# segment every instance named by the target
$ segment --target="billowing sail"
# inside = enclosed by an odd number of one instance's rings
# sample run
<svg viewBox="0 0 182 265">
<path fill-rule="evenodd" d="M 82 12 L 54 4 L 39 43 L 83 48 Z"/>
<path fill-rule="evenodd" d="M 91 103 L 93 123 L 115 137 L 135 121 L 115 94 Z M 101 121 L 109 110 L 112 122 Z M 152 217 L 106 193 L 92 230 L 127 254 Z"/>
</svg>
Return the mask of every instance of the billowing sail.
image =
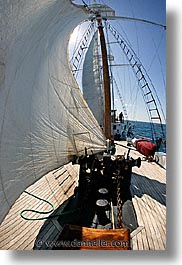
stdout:
<svg viewBox="0 0 182 265">
<path fill-rule="evenodd" d="M 99 123 L 102 128 L 103 128 L 104 122 L 104 113 L 103 90 L 101 78 L 101 70 L 99 64 L 98 43 L 98 33 L 97 31 L 94 35 L 87 52 L 85 58 L 83 66 L 83 75 L 82 79 L 83 93 L 84 97 L 86 100 L 95 117 Z"/>
<path fill-rule="evenodd" d="M 68 58 L 67 47 L 70 33 L 79 22 L 87 18 L 87 14 L 82 9 L 75 6 L 69 0 L 2 0 L 0 12 L 0 132 L 0 222 L 2 220 L 13 203 L 26 188 L 51 170 L 69 161 L 73 155 L 84 153 L 85 146 L 95 152 L 104 149 L 104 137 L 98 123 L 94 117 L 82 95 L 72 74 Z"/>
</svg>

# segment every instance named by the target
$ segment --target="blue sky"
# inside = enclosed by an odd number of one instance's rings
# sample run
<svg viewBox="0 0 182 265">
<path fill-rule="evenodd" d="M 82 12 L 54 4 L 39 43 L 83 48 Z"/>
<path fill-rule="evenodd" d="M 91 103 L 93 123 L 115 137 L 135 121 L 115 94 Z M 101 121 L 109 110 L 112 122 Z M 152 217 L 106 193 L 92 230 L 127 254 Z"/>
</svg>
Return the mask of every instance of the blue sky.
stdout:
<svg viewBox="0 0 182 265">
<path fill-rule="evenodd" d="M 123 37 L 129 41 L 134 51 L 135 51 L 151 79 L 161 103 L 164 113 L 166 106 L 166 32 L 163 28 L 148 24 L 137 22 L 130 22 L 120 20 L 109 22 L 120 31 Z M 108 5 L 114 9 L 117 16 L 133 17 L 147 20 L 161 24 L 166 25 L 166 0 L 116 0 L 101 0 L 96 2 L 99 3 Z M 127 65 L 114 70 L 115 74 L 115 78 L 117 81 L 119 88 L 127 109 L 129 118 L 144 121 L 148 120 L 146 109 L 141 93 L 131 70 Z M 111 46 L 111 51 L 115 58 L 117 64 L 125 63 L 125 58 L 120 49 L 114 45 Z M 122 106 L 116 91 L 115 94 L 115 100 L 114 104 L 118 112 L 122 111 Z M 93 3 L 93 1 L 85 0 L 87 4 Z M 82 1 L 76 0 L 75 3 L 82 3 Z M 120 59 L 117 59 L 119 53 Z"/>
</svg>

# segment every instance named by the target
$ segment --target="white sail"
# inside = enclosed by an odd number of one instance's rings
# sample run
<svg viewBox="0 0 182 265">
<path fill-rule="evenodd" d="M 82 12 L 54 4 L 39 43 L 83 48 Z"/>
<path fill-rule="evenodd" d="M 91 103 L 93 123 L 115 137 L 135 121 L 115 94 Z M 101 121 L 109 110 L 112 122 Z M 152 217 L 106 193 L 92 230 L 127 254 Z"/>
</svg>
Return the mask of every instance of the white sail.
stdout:
<svg viewBox="0 0 182 265">
<path fill-rule="evenodd" d="M 99 66 L 98 42 L 98 32 L 96 32 L 91 42 L 87 52 L 85 58 L 83 66 L 83 75 L 82 80 L 83 94 L 89 106 L 98 122 L 103 129 L 104 121 L 104 107 L 103 90 L 101 78 L 101 70 Z"/>
<path fill-rule="evenodd" d="M 99 125 L 88 107 L 72 74 L 68 60 L 67 47 L 70 33 L 79 22 L 88 16 L 83 10 L 71 4 L 70 0 L 2 0 L 0 12 L 0 132 L 0 221 L 2 221 L 8 210 L 24 189 L 33 183 L 51 170 L 69 161 L 73 155 L 83 153 L 86 146 L 95 152 L 104 149 L 104 137 Z"/>
</svg>

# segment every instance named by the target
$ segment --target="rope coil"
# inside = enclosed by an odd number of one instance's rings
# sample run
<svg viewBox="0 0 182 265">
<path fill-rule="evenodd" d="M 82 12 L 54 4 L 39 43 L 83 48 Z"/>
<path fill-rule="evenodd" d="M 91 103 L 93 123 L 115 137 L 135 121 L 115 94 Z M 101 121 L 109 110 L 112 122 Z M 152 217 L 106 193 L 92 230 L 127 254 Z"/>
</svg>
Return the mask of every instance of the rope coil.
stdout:
<svg viewBox="0 0 182 265">
<path fill-rule="evenodd" d="M 51 206 L 51 210 L 47 211 L 39 211 L 31 209 L 25 209 L 20 212 L 20 216 L 25 220 L 31 221 L 44 220 L 65 215 L 70 214 L 72 214 L 80 210 L 78 207 L 77 209 L 64 212 L 58 214 L 52 215 L 36 218 L 30 218 L 25 216 L 24 213 L 30 212 L 34 213 L 43 214 L 43 215 L 47 214 L 51 214 L 55 209 L 54 205 L 50 202 L 47 200 L 41 198 L 37 196 L 26 191 L 23 191 L 27 194 L 31 196 L 48 204 Z"/>
</svg>

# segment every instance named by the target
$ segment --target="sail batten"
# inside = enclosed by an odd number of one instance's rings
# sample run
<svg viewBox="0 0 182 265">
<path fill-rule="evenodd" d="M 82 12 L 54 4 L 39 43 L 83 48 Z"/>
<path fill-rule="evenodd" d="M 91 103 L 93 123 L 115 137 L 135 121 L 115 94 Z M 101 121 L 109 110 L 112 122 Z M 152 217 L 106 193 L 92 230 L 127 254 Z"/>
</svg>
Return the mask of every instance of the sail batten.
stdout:
<svg viewBox="0 0 182 265">
<path fill-rule="evenodd" d="M 76 25 L 89 16 L 81 9 L 71 4 L 71 1 L 63 0 L 56 1 L 48 0 L 30 1 L 13 0 L 9 1 L 3 1 L 0 19 L 1 17 L 0 29 L 2 41 L 0 45 L 0 204 L 0 223 L 13 203 L 24 190 L 48 172 L 68 162 L 73 155 L 82 154 L 85 147 L 95 152 L 102 151 L 105 147 L 105 139 L 98 123 L 89 108 L 73 76 L 68 60 L 68 53 L 67 48 L 70 34 Z"/>
</svg>

